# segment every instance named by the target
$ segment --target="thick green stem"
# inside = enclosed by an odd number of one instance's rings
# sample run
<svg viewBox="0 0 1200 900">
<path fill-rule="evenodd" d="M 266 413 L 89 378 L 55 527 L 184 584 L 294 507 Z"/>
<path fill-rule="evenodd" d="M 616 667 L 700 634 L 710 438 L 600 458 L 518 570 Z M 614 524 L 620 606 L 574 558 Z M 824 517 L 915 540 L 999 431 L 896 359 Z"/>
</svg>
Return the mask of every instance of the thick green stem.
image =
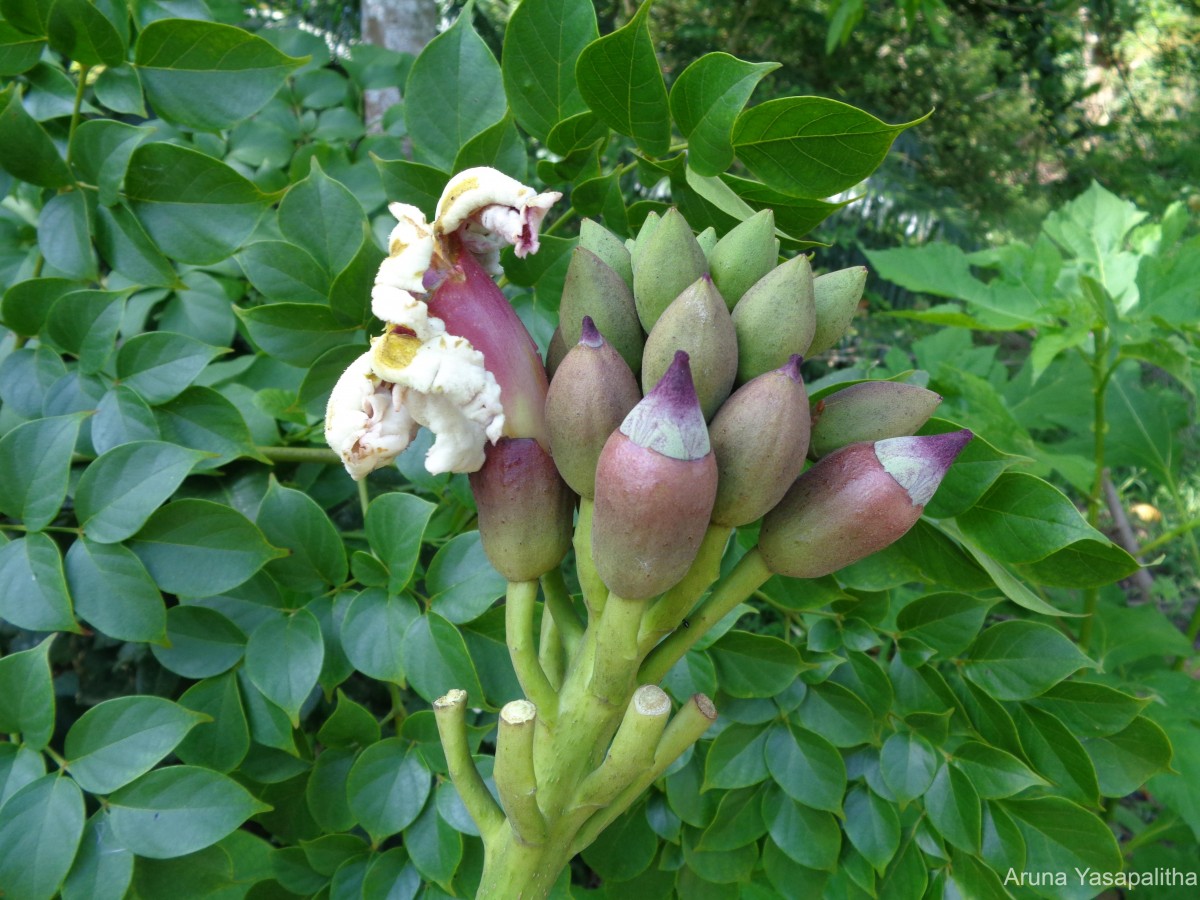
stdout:
<svg viewBox="0 0 1200 900">
<path fill-rule="evenodd" d="M 721 619 L 756 591 L 772 574 L 756 547 L 742 557 L 734 568 L 717 585 L 708 598 L 687 621 L 686 627 L 679 627 L 647 656 L 638 675 L 638 682 L 654 684 L 660 682 L 675 663 Z"/>
<path fill-rule="evenodd" d="M 635 691 L 603 763 L 587 777 L 580 786 L 576 800 L 576 807 L 599 808 L 610 803 L 614 797 L 651 766 L 671 710 L 671 701 L 662 689 L 653 685 L 644 685 Z"/>
<path fill-rule="evenodd" d="M 508 647 L 517 677 L 525 694 L 537 707 L 541 717 L 551 723 L 556 719 L 558 710 L 557 695 L 540 663 L 533 628 L 534 615 L 539 582 L 532 580 L 523 582 L 509 582 L 506 600 L 506 635 Z"/>
<path fill-rule="evenodd" d="M 305 463 L 309 462 L 333 465 L 341 464 L 341 458 L 332 450 L 327 448 L 313 447 L 281 446 L 260 446 L 255 449 L 264 457 L 273 462 L 290 462 Z"/>
<path fill-rule="evenodd" d="M 451 778 L 468 812 L 479 828 L 486 845 L 505 825 L 503 812 L 492 796 L 477 769 L 469 749 L 465 717 L 467 694 L 461 690 L 452 690 L 433 703 L 436 722 Z"/>
<path fill-rule="evenodd" d="M 543 575 L 541 581 L 547 607 L 557 628 L 568 656 L 573 655 L 584 633 L 584 626 L 572 602 L 560 567 L 556 567 Z"/>
<path fill-rule="evenodd" d="M 726 526 L 710 525 L 704 536 L 695 560 L 681 581 L 666 592 L 651 605 L 643 620 L 639 636 L 639 648 L 644 655 L 665 636 L 678 627 L 681 621 L 690 611 L 703 594 L 720 577 L 720 565 L 731 530 Z"/>
<path fill-rule="evenodd" d="M 560 634 L 553 617 L 544 612 L 541 621 L 541 632 L 539 640 L 539 663 L 551 685 L 556 691 L 561 688 L 563 680 L 566 661 L 563 644 Z"/>
<path fill-rule="evenodd" d="M 581 498 L 573 540 L 578 576 L 586 606 L 591 617 L 598 615 L 603 608 L 608 592 L 595 567 L 591 553 L 594 501 L 588 498 Z"/>
<path fill-rule="evenodd" d="M 641 657 L 638 646 L 638 635 L 646 605 L 644 601 L 629 600 L 610 593 L 598 625 L 596 647 L 590 689 L 592 693 L 612 706 L 623 706 L 632 689 Z"/>
<path fill-rule="evenodd" d="M 494 777 L 501 803 L 517 840 L 525 845 L 539 845 L 545 842 L 547 835 L 547 825 L 537 803 L 537 783 L 534 772 L 533 745 L 537 714 L 536 707 L 526 699 L 507 703 L 500 711 Z"/>
</svg>

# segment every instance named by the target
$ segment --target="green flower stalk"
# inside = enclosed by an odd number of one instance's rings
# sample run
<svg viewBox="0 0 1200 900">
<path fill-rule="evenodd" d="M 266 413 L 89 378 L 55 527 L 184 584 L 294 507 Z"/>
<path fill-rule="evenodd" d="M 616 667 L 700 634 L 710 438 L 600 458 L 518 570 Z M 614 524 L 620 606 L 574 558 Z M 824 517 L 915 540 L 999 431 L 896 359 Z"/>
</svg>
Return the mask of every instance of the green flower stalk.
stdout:
<svg viewBox="0 0 1200 900">
<path fill-rule="evenodd" d="M 759 518 L 776 505 L 801 472 L 809 439 L 809 404 L 800 371 L 801 357 L 794 354 L 788 362 L 776 370 L 762 374 L 741 387 L 723 405 L 711 423 L 710 434 L 718 467 L 718 488 L 712 516 L 713 523 L 730 527 L 748 524 Z"/>
<path fill-rule="evenodd" d="M 596 466 L 605 443 L 641 398 L 641 393 L 630 367 L 613 346 L 606 341 L 589 316 L 583 316 L 580 341 L 566 354 L 551 383 L 546 403 L 546 416 L 554 462 L 563 478 L 576 494 L 589 499 L 594 498 Z"/>
<path fill-rule="evenodd" d="M 693 562 L 708 524 L 717 488 L 717 465 L 692 379 L 687 354 L 680 350 L 662 379 L 630 413 L 605 444 L 597 468 L 591 553 L 600 576 L 611 592 L 628 600 L 648 600 L 679 581 Z"/>
<path fill-rule="evenodd" d="M 922 437 L 898 437 L 871 443 L 855 443 L 824 457 L 798 479 L 777 506 L 764 517 L 758 547 L 767 566 L 773 573 L 802 578 L 814 578 L 832 573 L 894 543 L 915 524 L 955 458 L 974 435 L 966 430 Z"/>
<path fill-rule="evenodd" d="M 886 381 L 870 381 L 849 386 L 827 396 L 812 406 L 812 431 L 808 449 L 809 455 L 815 460 L 850 443 L 879 440 L 913 434 L 931 417 L 942 399 L 940 395 L 916 385 Z"/>
</svg>

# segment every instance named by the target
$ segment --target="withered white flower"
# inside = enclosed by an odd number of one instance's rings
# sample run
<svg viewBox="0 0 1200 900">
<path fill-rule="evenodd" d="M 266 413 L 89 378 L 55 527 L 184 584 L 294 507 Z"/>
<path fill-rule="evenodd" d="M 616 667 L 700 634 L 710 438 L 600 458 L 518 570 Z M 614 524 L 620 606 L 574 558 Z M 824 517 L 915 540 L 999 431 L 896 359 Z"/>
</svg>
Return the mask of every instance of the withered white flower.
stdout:
<svg viewBox="0 0 1200 900">
<path fill-rule="evenodd" d="M 372 313 L 386 324 L 383 334 L 372 339 L 372 349 L 356 360 L 336 384 L 326 411 L 326 437 L 356 481 L 390 461 L 410 444 L 421 424 L 431 429 L 436 439 L 424 462 L 431 473 L 476 471 L 483 465 L 485 443 L 499 440 L 506 424 L 499 383 L 485 365 L 484 356 L 440 318 L 431 315 L 424 298 L 452 269 L 459 244 L 485 267 L 498 265 L 499 248 L 511 243 L 519 257 L 537 251 L 539 226 L 550 206 L 562 195 L 555 192 L 540 194 L 496 170 L 476 167 L 453 177 L 437 205 L 437 217 L 431 226 L 417 207 L 396 202 L 388 205 L 397 222 L 389 236 L 388 257 L 381 263 L 372 292 Z"/>
</svg>

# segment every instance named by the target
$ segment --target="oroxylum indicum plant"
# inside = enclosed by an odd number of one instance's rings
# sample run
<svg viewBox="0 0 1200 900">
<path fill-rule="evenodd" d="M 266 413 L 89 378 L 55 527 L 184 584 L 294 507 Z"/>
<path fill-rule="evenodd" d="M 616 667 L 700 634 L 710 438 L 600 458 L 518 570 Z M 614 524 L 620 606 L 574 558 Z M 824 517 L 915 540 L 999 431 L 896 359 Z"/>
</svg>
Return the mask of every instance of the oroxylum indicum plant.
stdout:
<svg viewBox="0 0 1200 900">
<path fill-rule="evenodd" d="M 453 177 L 440 198 L 433 224 L 414 206 L 392 203 L 396 224 L 372 291 L 372 311 L 386 326 L 337 382 L 329 401 L 325 436 L 356 480 L 393 460 L 425 425 L 437 436 L 424 461 L 429 473 L 470 472 L 484 551 L 507 581 L 506 642 L 524 696 L 502 706 L 496 727 L 493 796 L 470 755 L 467 692 L 453 688 L 433 704 L 451 777 L 485 844 L 479 898 L 547 897 L 561 871 L 707 731 L 719 714 L 709 696 L 696 692 L 677 711 L 658 683 L 684 654 L 774 575 L 818 579 L 888 546 L 913 527 L 971 434 L 965 429 L 915 438 L 941 399 L 921 386 L 866 382 L 837 393 L 812 416 L 800 369 L 804 353 L 820 353 L 840 340 L 861 300 L 866 274 L 860 267 L 815 278 L 804 254 L 780 264 L 772 212 L 762 211 L 717 240 L 712 230 L 697 237 L 677 209 L 650 217 L 628 243 L 588 220 L 567 272 L 550 382 L 534 342 L 491 277 L 504 244 L 523 257 L 538 250 L 540 222 L 560 194 L 536 192 L 491 168 L 473 168 Z M 722 576 L 720 563 L 734 529 L 762 520 L 758 543 Z M 582 605 L 575 603 L 561 568 L 572 546 Z M 539 587 L 545 597 L 540 626 L 536 623 Z"/>
</svg>

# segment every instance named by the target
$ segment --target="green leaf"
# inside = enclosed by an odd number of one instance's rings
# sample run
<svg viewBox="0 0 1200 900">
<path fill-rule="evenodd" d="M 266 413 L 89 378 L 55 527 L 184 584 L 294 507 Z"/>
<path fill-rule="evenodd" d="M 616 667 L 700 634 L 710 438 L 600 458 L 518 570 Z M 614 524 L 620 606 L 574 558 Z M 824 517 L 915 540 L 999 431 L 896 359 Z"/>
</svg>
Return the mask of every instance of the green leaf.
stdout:
<svg viewBox="0 0 1200 900">
<path fill-rule="evenodd" d="M 66 496 L 72 456 L 83 417 L 76 414 L 39 419 L 19 425 L 0 438 L 0 470 L 5 474 L 0 480 L 0 511 L 22 521 L 29 531 L 40 531 L 55 519 Z"/>
<path fill-rule="evenodd" d="M 438 815 L 435 804 L 429 804 L 419 818 L 405 831 L 404 840 L 412 861 L 424 880 L 438 885 L 448 892 L 451 878 L 458 868 L 463 856 L 463 843 L 461 834 Z"/>
<path fill-rule="evenodd" d="M 380 738 L 380 725 L 373 715 L 365 708 L 344 694 L 342 690 L 338 689 L 336 706 L 317 734 L 318 741 L 328 747 L 345 747 L 355 743 L 366 746 L 376 743 Z"/>
<path fill-rule="evenodd" d="M 211 265 L 229 258 L 253 231 L 271 199 L 230 167 L 204 153 L 173 144 L 153 142 L 138 146 L 132 155 L 125 181 L 125 194 L 150 238 L 173 260 L 198 265 Z"/>
<path fill-rule="evenodd" d="M 775 218 L 777 231 L 793 238 L 799 238 L 805 235 L 835 212 L 852 202 L 852 199 L 835 202 L 795 197 L 776 190 L 760 182 L 737 177 L 729 174 L 721 174 L 720 178 L 739 198 L 754 210 L 772 209 Z"/>
<path fill-rule="evenodd" d="M 604 830 L 596 841 L 583 852 L 583 858 L 592 869 L 607 882 L 623 882 L 635 878 L 647 870 L 653 861 L 658 848 L 658 841 L 647 820 L 644 807 L 638 803 L 618 818 Z"/>
<path fill-rule="evenodd" d="M 979 853 L 981 838 L 981 810 L 980 799 L 969 777 L 960 770 L 944 764 L 938 771 L 924 798 L 925 809 L 932 825 L 951 845 L 972 853 Z"/>
<path fill-rule="evenodd" d="M 133 877 L 134 855 L 118 843 L 113 836 L 107 812 L 100 810 L 87 819 L 73 865 L 62 887 L 62 900 L 123 900 Z"/>
<path fill-rule="evenodd" d="M 493 568 L 483 550 L 479 531 L 469 531 L 455 536 L 440 548 L 430 563 L 425 579 L 426 589 L 430 598 L 430 608 L 454 624 L 461 624 L 472 621 L 488 610 L 494 601 L 506 593 L 506 581 Z"/>
<path fill-rule="evenodd" d="M 119 274 L 136 284 L 161 287 L 178 287 L 179 278 L 171 264 L 152 241 L 135 216 L 122 202 L 111 207 L 99 206 L 96 211 L 95 234 L 96 245 L 103 259 Z"/>
<path fill-rule="evenodd" d="M 649 11 L 652 0 L 644 0 L 634 17 L 623 27 L 587 45 L 579 54 L 575 67 L 575 75 L 580 93 L 587 105 L 610 127 L 619 133 L 632 137 L 643 152 L 650 156 L 665 156 L 670 146 L 670 121 L 668 97 L 649 29 Z"/>
<path fill-rule="evenodd" d="M 127 22 L 125 10 L 119 7 L 120 22 L 114 22 L 95 4 L 86 0 L 55 0 L 50 8 L 47 23 L 47 33 L 51 47 L 77 63 L 90 67 L 95 65 L 116 66 L 124 62 L 127 49 Z"/>
<path fill-rule="evenodd" d="M 150 772 L 109 797 L 110 820 L 114 834 L 121 844 L 140 856 L 156 859 L 167 859 L 182 856 L 212 845 L 233 831 L 253 814 L 270 810 L 233 779 L 207 769 L 188 766 L 172 766 Z"/>
<path fill-rule="evenodd" d="M 1141 568 L 1140 564 L 1125 550 L 1106 540 L 1083 540 L 1070 545 L 1036 562 L 1016 568 L 1034 583 L 1054 587 L 1083 588 L 1104 586 L 1126 578 Z"/>
<path fill-rule="evenodd" d="M 308 303 L 271 303 L 246 309 L 239 307 L 234 309 L 256 345 L 270 355 L 290 365 L 308 367 L 322 354 L 351 340 L 355 329 L 342 324 L 329 308 Z"/>
<path fill-rule="evenodd" d="M 156 440 L 161 436 L 153 413 L 145 402 L 135 393 L 124 385 L 116 385 L 102 398 L 91 421 L 91 439 L 96 452 L 102 454 L 124 443 L 139 440 Z"/>
<path fill-rule="evenodd" d="M 793 682 L 802 667 L 802 662 L 796 649 L 778 638 L 731 630 L 711 646 L 709 651 L 717 670 L 722 689 L 734 697 L 748 698 L 773 696 L 780 693 Z"/>
<path fill-rule="evenodd" d="M 769 826 L 771 839 L 777 847 L 796 863 L 814 869 L 836 871 L 841 843 L 841 830 L 836 819 L 831 813 L 817 810 L 775 791 L 767 794 L 763 800 L 763 816 Z"/>
<path fill-rule="evenodd" d="M 1126 728 L 1150 702 L 1101 684 L 1073 680 L 1060 683 L 1029 701 L 1032 705 L 1055 716 L 1074 733 L 1082 737 L 1100 737 L 1116 733 Z"/>
<path fill-rule="evenodd" d="M 250 747 L 249 730 L 235 675 L 231 671 L 218 676 L 203 679 L 185 691 L 179 700 L 180 705 L 209 717 L 211 721 L 203 722 L 191 730 L 176 749 L 176 753 L 183 762 L 225 773 L 233 771 L 244 759 Z"/>
<path fill-rule="evenodd" d="M 147 117 L 141 81 L 136 69 L 131 64 L 123 64 L 116 67 L 105 68 L 98 76 L 93 86 L 98 101 L 114 112 L 132 115 L 142 118 Z"/>
<path fill-rule="evenodd" d="M 86 468 L 78 484 L 75 497 L 76 515 L 88 538 L 97 543 L 110 544 L 124 540 L 137 532 L 153 512 L 172 495 L 203 454 L 172 444 L 155 441 L 137 441 L 121 445 L 101 455 Z"/>
<path fill-rule="evenodd" d="M 54 729 L 55 713 L 55 696 L 48 658 L 49 650 L 55 636 L 51 635 L 31 649 L 10 654 L 0 658 L 0 732 L 22 735 L 22 745 L 32 751 L 40 751 L 49 741 Z M 0 792 L 0 806 L 4 802 Z"/>
<path fill-rule="evenodd" d="M 254 444 L 243 416 L 232 402 L 216 391 L 206 387 L 190 387 L 173 400 L 158 407 L 156 417 L 164 439 L 188 447 L 204 451 L 213 455 L 211 459 L 198 465 L 198 469 L 215 468 L 239 457 L 247 457 L 264 461 Z"/>
<path fill-rule="evenodd" d="M 45 41 L 44 37 L 26 33 L 15 28 L 7 22 L 0 22 L 0 76 L 9 76 L 21 74 L 37 64 L 41 56 Z"/>
<path fill-rule="evenodd" d="M 342 644 L 348 657 L 356 669 L 373 678 L 398 683 L 404 682 L 401 648 L 405 633 L 420 613 L 415 603 L 408 595 L 391 595 L 379 589 L 369 589 L 361 593 L 351 601 L 341 627 Z"/>
<path fill-rule="evenodd" d="M 78 280 L 95 280 L 97 272 L 96 257 L 92 247 L 91 230 L 86 198 L 78 191 L 53 196 L 42 209 L 38 223 L 38 242 L 45 258 L 46 264 L 59 273 Z"/>
<path fill-rule="evenodd" d="M 843 827 L 850 842 L 871 864 L 878 873 L 882 874 L 899 847 L 900 835 L 900 822 L 894 807 L 873 793 L 863 785 L 857 785 L 847 794 L 845 802 L 845 818 Z"/>
<path fill-rule="evenodd" d="M 324 656 L 324 645 L 319 623 L 308 610 L 300 609 L 291 614 L 267 619 L 251 633 L 245 652 L 245 663 L 247 674 L 264 696 L 287 712 L 294 727 L 299 727 L 300 709 L 317 684 Z"/>
<path fill-rule="evenodd" d="M 552 152 L 562 156 L 568 156 L 572 153 L 589 147 L 608 136 L 610 128 L 592 111 L 584 111 L 566 118 L 553 127 L 546 141 L 547 146 Z"/>
<path fill-rule="evenodd" d="M 907 632 L 935 650 L 944 658 L 952 658 L 966 649 L 977 636 L 992 604 L 961 593 L 943 592 L 921 597 L 904 607 L 897 616 L 897 627 L 903 632 Z"/>
<path fill-rule="evenodd" d="M 447 172 L 435 167 L 403 159 L 393 160 L 382 159 L 372 154 L 372 158 L 380 174 L 385 193 L 389 198 L 416 206 L 432 221 L 437 203 L 451 176 Z"/>
<path fill-rule="evenodd" d="M 820 198 L 852 188 L 873 172 L 883 160 L 896 137 L 905 130 L 924 121 L 928 116 L 900 125 L 888 125 L 859 109 L 833 100 L 817 97 L 787 97 L 764 102 L 741 113 L 734 124 L 732 140 L 737 157 L 760 179 L 776 189 L 798 197 Z"/>
<path fill-rule="evenodd" d="M 1023 707 L 1015 712 L 1015 720 L 1019 729 L 1020 741 L 1025 757 L 1039 774 L 1060 788 L 1061 792 L 1073 800 L 1095 808 L 1099 808 L 1099 785 L 1094 765 L 1080 742 L 1064 725 L 1051 715 L 1035 708 Z"/>
<path fill-rule="evenodd" d="M 500 68 L 491 52 L 472 26 L 470 7 L 448 29 L 429 42 L 413 64 L 404 87 L 404 113 L 407 132 L 413 139 L 414 154 L 418 161 L 446 170 L 451 168 L 460 149 L 474 136 L 503 119 L 507 108 Z"/>
<path fill-rule="evenodd" d="M 475 667 L 461 635 L 455 626 L 433 611 L 414 619 L 405 633 L 401 649 L 406 674 L 411 688 L 430 703 L 454 687 L 466 690 L 469 696 L 479 698 L 484 696 Z"/>
<path fill-rule="evenodd" d="M 203 131 L 215 131 L 229 127 L 257 112 L 275 95 L 291 71 L 306 62 L 282 53 L 267 41 L 239 28 L 213 22 L 182 18 L 155 20 L 142 29 L 135 48 L 134 61 L 150 102 L 161 117 L 170 122 Z"/>
<path fill-rule="evenodd" d="M 83 795 L 71 779 L 56 774 L 45 776 L 25 786 L 5 802 L 0 820 L 0 844 L 6 851 L 0 858 L 0 881 L 7 897 L 52 898 L 69 872 L 83 832 L 85 815 Z"/>
<path fill-rule="evenodd" d="M 1057 796 L 1035 799 L 1013 799 L 1001 801 L 1000 806 L 1012 816 L 1025 840 L 1027 849 L 1026 872 L 1055 872 L 1073 869 L 1115 873 L 1123 869 L 1123 859 L 1113 833 L 1101 819 L 1073 803 Z M 1056 888 L 1054 896 L 1066 898 L 1092 898 L 1096 890 L 1069 878 L 1066 886 Z"/>
<path fill-rule="evenodd" d="M 963 667 L 965 676 L 999 700 L 1021 700 L 1039 695 L 1081 668 L 1095 666 L 1063 633 L 1045 624 L 1018 620 L 1009 620 L 992 626 L 982 633 L 968 651 Z"/>
<path fill-rule="evenodd" d="M 501 66 L 506 97 L 518 124 L 540 141 L 546 143 L 551 132 L 559 123 L 587 109 L 576 82 L 575 61 L 580 53 L 599 36 L 594 5 L 584 0 L 528 0 L 514 10 L 506 26 Z"/>
<path fill-rule="evenodd" d="M 336 317 L 345 324 L 361 327 L 372 321 L 371 304 L 371 292 L 379 266 L 385 256 L 372 239 L 364 239 L 357 253 L 351 261 L 334 279 L 328 293 L 328 302 Z"/>
<path fill-rule="evenodd" d="M 368 540 L 377 557 L 388 567 L 390 573 L 389 592 L 395 594 L 402 592 L 411 580 L 418 558 L 424 533 L 436 505 L 413 495 L 401 492 L 393 492 L 378 496 L 369 505 L 365 518 L 365 528 Z"/>
<path fill-rule="evenodd" d="M 155 331 L 135 335 L 122 345 L 117 355 L 117 373 L 123 383 L 134 390 L 150 405 L 159 405 L 174 399 L 193 383 L 209 362 L 227 350 L 211 346 L 186 335 L 162 331 Z"/>
<path fill-rule="evenodd" d="M 727 727 L 717 736 L 709 750 L 706 760 L 703 791 L 713 788 L 737 788 L 755 785 L 765 780 L 769 775 L 765 753 L 768 730 L 760 725 L 740 725 L 734 724 Z"/>
<path fill-rule="evenodd" d="M 348 776 L 356 759 L 356 753 L 348 748 L 325 748 L 317 759 L 309 776 L 305 791 L 307 805 L 315 820 L 328 832 L 350 831 L 358 822 L 348 804 L 347 785 Z"/>
<path fill-rule="evenodd" d="M 511 116 L 507 115 L 500 122 L 482 131 L 464 144 L 457 154 L 453 166 L 454 171 L 459 172 L 475 167 L 484 166 L 496 169 L 521 182 L 527 179 L 527 153 L 524 141 Z"/>
<path fill-rule="evenodd" d="M 351 812 L 376 843 L 401 831 L 415 821 L 423 808 L 432 786 L 432 777 L 417 751 L 409 748 L 407 740 L 391 738 L 374 744 L 364 750 L 355 762 L 346 781 L 346 789 Z"/>
<path fill-rule="evenodd" d="M 281 584 L 289 589 L 306 592 L 319 591 L 324 586 L 337 586 L 346 580 L 348 568 L 344 546 L 337 530 L 324 511 L 310 496 L 301 491 L 283 487 L 273 478 L 260 506 L 255 520 L 269 543 L 288 551 L 288 556 L 268 563 L 267 572 Z"/>
<path fill-rule="evenodd" d="M 157 660 L 167 669 L 188 678 L 201 678 L 217 675 L 231 668 L 242 658 L 247 637 L 227 618 L 214 610 L 197 606 L 174 606 L 167 611 L 167 632 L 168 644 L 164 646 L 152 645 L 151 650 Z"/>
<path fill-rule="evenodd" d="M 1160 726 L 1144 716 L 1138 716 L 1122 731 L 1105 737 L 1088 739 L 1083 745 L 1095 765 L 1101 794 L 1110 797 L 1123 797 L 1136 791 L 1152 777 L 1171 768 L 1172 750 L 1170 740 Z"/>
<path fill-rule="evenodd" d="M 308 252 L 316 262 L 332 275 L 342 271 L 356 255 L 364 239 L 367 218 L 360 203 L 344 185 L 325 174 L 314 156 L 309 176 L 291 186 L 279 205 L 278 218 L 280 230 L 289 241 Z"/>
<path fill-rule="evenodd" d="M 66 736 L 64 752 L 69 772 L 83 789 L 96 794 L 108 794 L 146 773 L 175 748 L 192 728 L 203 721 L 203 716 L 162 698 L 150 696 L 126 696 L 108 700 L 89 709 L 72 725 Z"/>
<path fill-rule="evenodd" d="M 1018 758 L 999 748 L 975 741 L 967 741 L 955 748 L 951 761 L 967 776 L 980 797 L 984 799 L 993 799 L 1011 796 L 1033 785 L 1045 785 L 1046 781 L 1034 773 Z"/>
<path fill-rule="evenodd" d="M 183 498 L 160 508 L 152 515 L 130 544 L 163 590 L 185 596 L 200 597 L 215 595 L 246 581 L 271 559 L 279 558 L 285 552 L 268 544 L 260 530 L 240 513 L 230 507 L 209 501 Z"/>
<path fill-rule="evenodd" d="M 884 782 L 894 795 L 902 808 L 914 799 L 922 796 L 930 788 L 938 769 L 938 760 L 933 747 L 921 736 L 905 733 L 895 733 L 884 743 L 880 756 L 880 773 Z"/>
<path fill-rule="evenodd" d="M 799 715 L 805 726 L 821 736 L 837 747 L 849 747 L 872 742 L 875 738 L 875 724 L 870 708 L 851 691 L 839 684 L 828 682 L 809 686 L 799 709 Z"/>
<path fill-rule="evenodd" d="M 328 301 L 330 283 L 329 276 L 306 250 L 289 242 L 268 240 L 251 243 L 238 252 L 237 259 L 251 284 L 270 301 L 325 305 Z"/>
<path fill-rule="evenodd" d="M 80 631 L 74 618 L 58 546 L 43 533 L 31 533 L 26 536 L 0 546 L 0 617 L 15 626 L 33 631 Z"/>
<path fill-rule="evenodd" d="M 64 350 L 78 357 L 80 370 L 89 374 L 99 372 L 112 355 L 125 307 L 125 294 L 105 291 L 83 290 L 65 294 L 54 303 L 47 316 L 46 333 Z"/>
<path fill-rule="evenodd" d="M 75 600 L 75 612 L 105 636 L 124 641 L 162 643 L 166 640 L 166 608 L 160 592 L 138 557 L 122 544 L 95 543 L 84 536 L 71 545 L 65 560 L 65 578 Z"/>
<path fill-rule="evenodd" d="M 738 849 L 756 841 L 768 831 L 768 822 L 764 818 L 764 804 L 767 798 L 780 797 L 784 803 L 792 802 L 776 790 L 764 797 L 764 789 L 755 786 L 726 792 L 711 825 L 702 834 L 697 849 L 707 852 L 718 852 Z"/>
<path fill-rule="evenodd" d="M 13 284 L 4 292 L 0 307 L 0 316 L 5 326 L 23 336 L 32 337 L 38 334 L 44 326 L 47 314 L 57 299 L 79 288 L 79 284 L 69 278 L 29 278 Z"/>
<path fill-rule="evenodd" d="M 244 667 L 239 667 L 236 674 L 245 709 L 251 737 L 255 743 L 282 751 L 292 757 L 299 757 L 293 731 L 286 712 L 265 698 L 249 678 Z M 283 777 L 296 774 L 304 769 L 304 763 L 294 759 L 285 761 L 286 767 Z"/>
<path fill-rule="evenodd" d="M 1019 473 L 1006 473 L 1000 477 L 989 491 L 971 508 L 958 516 L 957 521 L 964 534 L 995 558 L 1007 563 L 1029 563 L 1038 561 L 1077 541 L 1094 540 L 1107 543 L 1105 537 L 1089 526 L 1072 503 L 1056 488 L 1036 477 Z"/>
<path fill-rule="evenodd" d="M 840 814 L 847 781 L 846 768 L 840 752 L 822 737 L 809 731 L 788 724 L 776 724 L 769 730 L 765 750 L 768 769 L 776 782 L 791 798 L 812 808 Z"/>
<path fill-rule="evenodd" d="M 693 62 L 682 72 L 671 88 L 670 99 L 671 114 L 688 142 L 688 165 L 702 176 L 716 176 L 725 172 L 734 161 L 734 151 L 731 138 L 734 123 L 760 80 L 769 73 L 780 67 L 780 63 L 749 63 L 725 53 L 715 52 L 706 54 Z"/>
<path fill-rule="evenodd" d="M 13 82 L 0 91 L 0 166 L 20 180 L 40 187 L 57 188 L 65 186 L 71 182 L 71 174 L 49 135 L 25 110 L 17 83 Z"/>
</svg>

